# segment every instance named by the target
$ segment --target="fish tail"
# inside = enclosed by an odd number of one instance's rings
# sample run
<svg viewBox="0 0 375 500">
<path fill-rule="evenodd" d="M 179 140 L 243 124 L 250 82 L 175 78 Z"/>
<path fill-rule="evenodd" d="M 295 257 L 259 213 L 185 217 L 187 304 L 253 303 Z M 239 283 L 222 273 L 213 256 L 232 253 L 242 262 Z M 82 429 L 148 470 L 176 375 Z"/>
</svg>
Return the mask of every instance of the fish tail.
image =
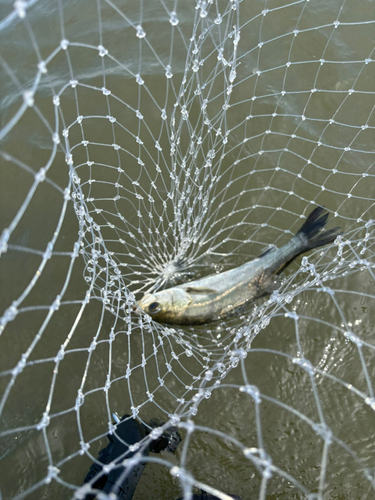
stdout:
<svg viewBox="0 0 375 500">
<path fill-rule="evenodd" d="M 326 209 L 320 206 L 319 206 L 310 213 L 302 226 L 296 234 L 296 237 L 299 237 L 303 245 L 303 248 L 300 253 L 303 253 L 311 249 L 317 248 L 331 243 L 342 233 L 338 227 L 324 231 L 322 231 L 327 222 L 328 216 L 329 215 Z"/>
</svg>

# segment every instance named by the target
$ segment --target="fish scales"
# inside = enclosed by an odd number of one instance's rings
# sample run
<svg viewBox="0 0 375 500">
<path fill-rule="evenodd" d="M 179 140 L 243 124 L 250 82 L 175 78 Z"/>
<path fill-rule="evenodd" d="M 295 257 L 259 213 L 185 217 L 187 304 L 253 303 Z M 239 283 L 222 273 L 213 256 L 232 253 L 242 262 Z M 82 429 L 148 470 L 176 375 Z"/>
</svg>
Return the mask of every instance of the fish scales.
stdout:
<svg viewBox="0 0 375 500">
<path fill-rule="evenodd" d="M 237 313 L 254 300 L 275 290 L 279 284 L 278 276 L 289 263 L 299 255 L 311 249 L 332 243 L 341 232 L 336 228 L 328 230 L 323 230 L 328 218 L 328 212 L 322 207 L 317 207 L 309 215 L 300 229 L 290 241 L 280 248 L 273 247 L 254 259 L 236 268 L 217 274 L 212 275 L 151 294 L 146 293 L 138 303 L 139 307 L 156 321 L 172 324 L 190 325 L 201 324 L 224 319 Z"/>
</svg>

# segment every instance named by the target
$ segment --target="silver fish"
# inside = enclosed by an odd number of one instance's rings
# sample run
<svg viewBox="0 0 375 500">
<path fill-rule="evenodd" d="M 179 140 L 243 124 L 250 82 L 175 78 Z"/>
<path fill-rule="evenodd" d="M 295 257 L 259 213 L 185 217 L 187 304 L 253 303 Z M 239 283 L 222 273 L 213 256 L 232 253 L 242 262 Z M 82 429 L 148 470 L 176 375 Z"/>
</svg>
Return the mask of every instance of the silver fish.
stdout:
<svg viewBox="0 0 375 500">
<path fill-rule="evenodd" d="M 209 276 L 151 294 L 147 293 L 138 303 L 141 309 L 152 317 L 155 321 L 172 324 L 189 325 L 202 324 L 223 319 L 234 314 L 246 306 L 257 298 L 270 293 L 280 285 L 277 276 L 297 256 L 310 250 L 333 242 L 340 232 L 338 227 L 333 229 L 322 231 L 327 221 L 328 213 L 323 207 L 317 207 L 309 215 L 300 229 L 290 241 L 279 249 L 275 247 L 268 250 L 255 259 L 231 270 Z"/>
</svg>

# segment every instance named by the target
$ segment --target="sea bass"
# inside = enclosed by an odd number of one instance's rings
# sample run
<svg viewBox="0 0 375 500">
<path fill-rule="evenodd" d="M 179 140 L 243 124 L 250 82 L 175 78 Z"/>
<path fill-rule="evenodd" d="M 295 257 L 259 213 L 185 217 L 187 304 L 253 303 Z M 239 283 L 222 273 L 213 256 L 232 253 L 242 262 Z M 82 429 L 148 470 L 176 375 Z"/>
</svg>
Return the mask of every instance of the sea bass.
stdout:
<svg viewBox="0 0 375 500">
<path fill-rule="evenodd" d="M 189 325 L 202 324 L 223 319 L 234 314 L 256 299 L 270 293 L 277 288 L 279 283 L 277 277 L 297 256 L 312 249 L 332 243 L 341 232 L 339 227 L 328 230 L 323 230 L 328 218 L 328 212 L 322 207 L 317 207 L 311 212 L 302 226 L 292 239 L 279 249 L 275 247 L 267 250 L 257 258 L 238 267 L 221 273 L 212 275 L 151 294 L 146 293 L 138 303 L 141 309 L 152 317 L 155 321 L 172 324 Z"/>
</svg>

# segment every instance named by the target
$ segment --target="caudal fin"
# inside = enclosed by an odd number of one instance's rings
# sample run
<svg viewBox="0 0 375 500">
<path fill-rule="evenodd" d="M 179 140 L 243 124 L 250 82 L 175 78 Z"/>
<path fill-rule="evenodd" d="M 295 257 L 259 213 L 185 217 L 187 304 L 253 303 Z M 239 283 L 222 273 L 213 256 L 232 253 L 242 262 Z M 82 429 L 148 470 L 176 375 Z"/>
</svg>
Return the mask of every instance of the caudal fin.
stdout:
<svg viewBox="0 0 375 500">
<path fill-rule="evenodd" d="M 322 231 L 327 221 L 329 213 L 322 207 L 317 207 L 310 213 L 305 222 L 296 234 L 298 236 L 304 241 L 304 251 L 323 246 L 331 243 L 341 234 L 340 227 L 333 228 L 326 231 Z"/>
</svg>

